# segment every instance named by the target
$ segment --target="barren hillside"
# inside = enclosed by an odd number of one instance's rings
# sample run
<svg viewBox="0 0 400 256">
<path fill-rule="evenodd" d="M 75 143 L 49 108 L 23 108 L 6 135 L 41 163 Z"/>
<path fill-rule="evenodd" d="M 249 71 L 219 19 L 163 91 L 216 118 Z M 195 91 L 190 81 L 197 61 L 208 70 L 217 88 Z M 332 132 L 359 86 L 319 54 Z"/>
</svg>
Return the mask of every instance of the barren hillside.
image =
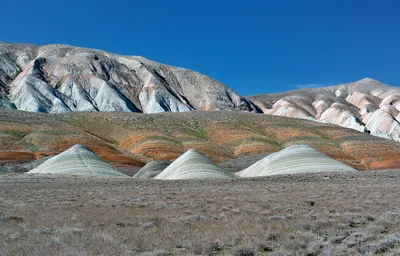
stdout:
<svg viewBox="0 0 400 256">
<path fill-rule="evenodd" d="M 234 159 L 275 152 L 293 144 L 306 144 L 327 154 L 333 158 L 361 170 L 398 168 L 400 164 L 400 143 L 330 124 L 292 118 L 230 111 L 171 113 L 148 114 L 130 113 L 83 113 L 49 114 L 34 113 L 14 110 L 0 110 L 0 161 L 4 164 L 29 161 L 49 155 L 55 155 L 77 144 L 85 145 L 111 163 L 118 166 L 139 167 L 152 160 L 174 160 L 190 148 L 197 149 L 217 163 L 223 163 Z M 249 160 L 248 165 L 255 162 Z"/>
<path fill-rule="evenodd" d="M 366 78 L 359 81 L 335 86 L 322 88 L 304 89 L 274 94 L 256 95 L 248 98 L 260 107 L 265 114 L 293 117 L 323 122 L 326 122 L 353 129 L 381 137 L 400 141 L 400 88 L 396 87 L 388 86 L 374 79 Z"/>
<path fill-rule="evenodd" d="M 257 112 L 258 108 L 249 101 L 219 82 L 209 77 L 194 71 L 160 64 L 138 56 L 123 56 L 99 50 L 76 47 L 65 45 L 50 45 L 42 46 L 23 44 L 14 44 L 0 43 L 0 107 L 11 108 L 33 112 L 60 113 L 75 111 L 102 111 L 109 112 L 116 111 L 154 113 L 167 111 L 180 112 L 195 110 L 237 110 Z"/>
</svg>

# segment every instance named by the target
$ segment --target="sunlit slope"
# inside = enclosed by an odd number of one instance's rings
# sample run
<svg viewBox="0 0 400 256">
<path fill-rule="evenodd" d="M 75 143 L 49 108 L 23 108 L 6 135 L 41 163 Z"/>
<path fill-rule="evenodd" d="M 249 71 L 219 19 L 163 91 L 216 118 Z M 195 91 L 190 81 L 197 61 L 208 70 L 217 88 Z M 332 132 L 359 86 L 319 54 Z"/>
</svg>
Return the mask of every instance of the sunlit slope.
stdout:
<svg viewBox="0 0 400 256">
<path fill-rule="evenodd" d="M 330 172 L 357 171 L 351 167 L 331 158 L 323 153 L 306 145 L 294 145 L 277 152 L 269 155 L 242 171 L 235 173 L 239 176 L 244 177 L 250 177 L 267 176 L 289 174 L 307 173 L 318 172 Z"/>
<path fill-rule="evenodd" d="M 190 149 L 177 159 L 173 162 L 165 169 L 159 174 L 154 179 L 168 179 L 166 180 L 175 179 L 222 179 L 233 178 L 234 176 L 223 169 L 214 163 L 207 157 L 201 153 L 194 149 Z"/>
<path fill-rule="evenodd" d="M 400 144 L 391 140 L 387 140 L 334 125 L 284 117 L 236 112 L 198 112 L 149 114 L 129 113 L 73 113 L 52 115 L 9 110 L 2 110 L 0 117 L 0 159 L 1 163 L 25 162 L 48 155 L 55 155 L 76 144 L 81 144 L 90 148 L 101 157 L 114 165 L 130 165 L 141 166 L 153 160 L 174 160 L 188 150 L 194 148 L 219 163 L 243 156 L 274 153 L 294 144 L 305 144 L 326 154 L 334 159 L 341 161 L 360 170 L 398 168 L 400 164 Z"/>
<path fill-rule="evenodd" d="M 84 146 L 78 144 L 73 146 L 67 150 L 49 159 L 40 165 L 28 172 L 28 173 L 33 174 L 52 174 L 75 175 L 85 175 L 106 177 L 113 176 L 128 177 L 124 174 L 119 171 L 119 170 L 108 163 L 102 159 L 95 153 L 88 148 Z"/>
</svg>

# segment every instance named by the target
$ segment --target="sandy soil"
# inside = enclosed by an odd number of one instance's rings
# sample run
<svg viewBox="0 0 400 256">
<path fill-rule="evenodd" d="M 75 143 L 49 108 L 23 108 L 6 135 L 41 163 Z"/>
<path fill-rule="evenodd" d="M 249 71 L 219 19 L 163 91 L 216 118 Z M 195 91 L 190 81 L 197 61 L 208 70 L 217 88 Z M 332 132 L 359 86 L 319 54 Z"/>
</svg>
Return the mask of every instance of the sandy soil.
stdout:
<svg viewBox="0 0 400 256">
<path fill-rule="evenodd" d="M 131 178 L 95 178 L 44 176 L 13 174 L 0 176 L 0 255 L 400 255 L 400 171 L 380 171 L 372 172 L 291 175 L 252 179 L 241 179 L 210 181 L 182 181 L 138 180 Z"/>
</svg>

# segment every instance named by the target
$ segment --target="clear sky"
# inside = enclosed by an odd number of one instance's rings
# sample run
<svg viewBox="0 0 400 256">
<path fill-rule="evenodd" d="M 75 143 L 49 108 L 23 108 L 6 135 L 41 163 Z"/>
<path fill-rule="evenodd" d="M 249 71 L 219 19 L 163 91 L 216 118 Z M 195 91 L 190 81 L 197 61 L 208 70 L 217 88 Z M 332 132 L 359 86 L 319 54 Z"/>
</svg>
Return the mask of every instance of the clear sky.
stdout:
<svg viewBox="0 0 400 256">
<path fill-rule="evenodd" d="M 99 0 L 39 1 L 25 0 L 13 1 L 2 1 L 0 19 L 2 26 L 0 41 L 42 44 L 60 43 L 99 49 L 121 54 L 143 56 L 155 61 L 196 70 L 220 81 L 244 95 L 275 92 L 304 87 L 309 87 L 354 81 L 366 77 L 375 78 L 387 84 L 400 86 L 400 1 L 396 0 L 269 0 L 234 0 L 230 1 L 206 0 L 199 1 L 155 0 L 117 0 L 107 1 Z"/>
</svg>

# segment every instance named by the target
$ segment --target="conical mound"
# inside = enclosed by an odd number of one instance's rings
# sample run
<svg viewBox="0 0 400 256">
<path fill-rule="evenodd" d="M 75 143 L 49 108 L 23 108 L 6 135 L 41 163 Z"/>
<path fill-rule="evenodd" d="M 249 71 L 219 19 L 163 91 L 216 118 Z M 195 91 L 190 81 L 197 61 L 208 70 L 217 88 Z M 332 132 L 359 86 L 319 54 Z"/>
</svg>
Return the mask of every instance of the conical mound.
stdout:
<svg viewBox="0 0 400 256">
<path fill-rule="evenodd" d="M 163 171 L 166 168 L 171 164 L 171 161 L 161 160 L 159 161 L 152 161 L 148 163 L 138 172 L 132 177 L 134 178 L 153 178 Z"/>
<path fill-rule="evenodd" d="M 84 146 L 78 144 L 73 146 L 67 150 L 51 158 L 27 173 L 46 174 L 53 174 L 76 175 L 108 176 L 127 176 L 101 158 L 95 153 L 88 148 Z"/>
<path fill-rule="evenodd" d="M 201 153 L 194 149 L 191 149 L 182 155 L 177 159 L 163 171 L 154 178 L 157 179 L 216 179 L 233 178 L 234 176 L 215 164 L 207 157 Z"/>
<path fill-rule="evenodd" d="M 294 145 L 275 153 L 273 153 L 262 159 L 246 169 L 235 174 L 242 177 L 248 177 L 267 176 L 288 174 L 319 172 L 326 172 L 357 171 L 351 167 L 331 158 L 323 153 L 306 145 Z"/>
</svg>

